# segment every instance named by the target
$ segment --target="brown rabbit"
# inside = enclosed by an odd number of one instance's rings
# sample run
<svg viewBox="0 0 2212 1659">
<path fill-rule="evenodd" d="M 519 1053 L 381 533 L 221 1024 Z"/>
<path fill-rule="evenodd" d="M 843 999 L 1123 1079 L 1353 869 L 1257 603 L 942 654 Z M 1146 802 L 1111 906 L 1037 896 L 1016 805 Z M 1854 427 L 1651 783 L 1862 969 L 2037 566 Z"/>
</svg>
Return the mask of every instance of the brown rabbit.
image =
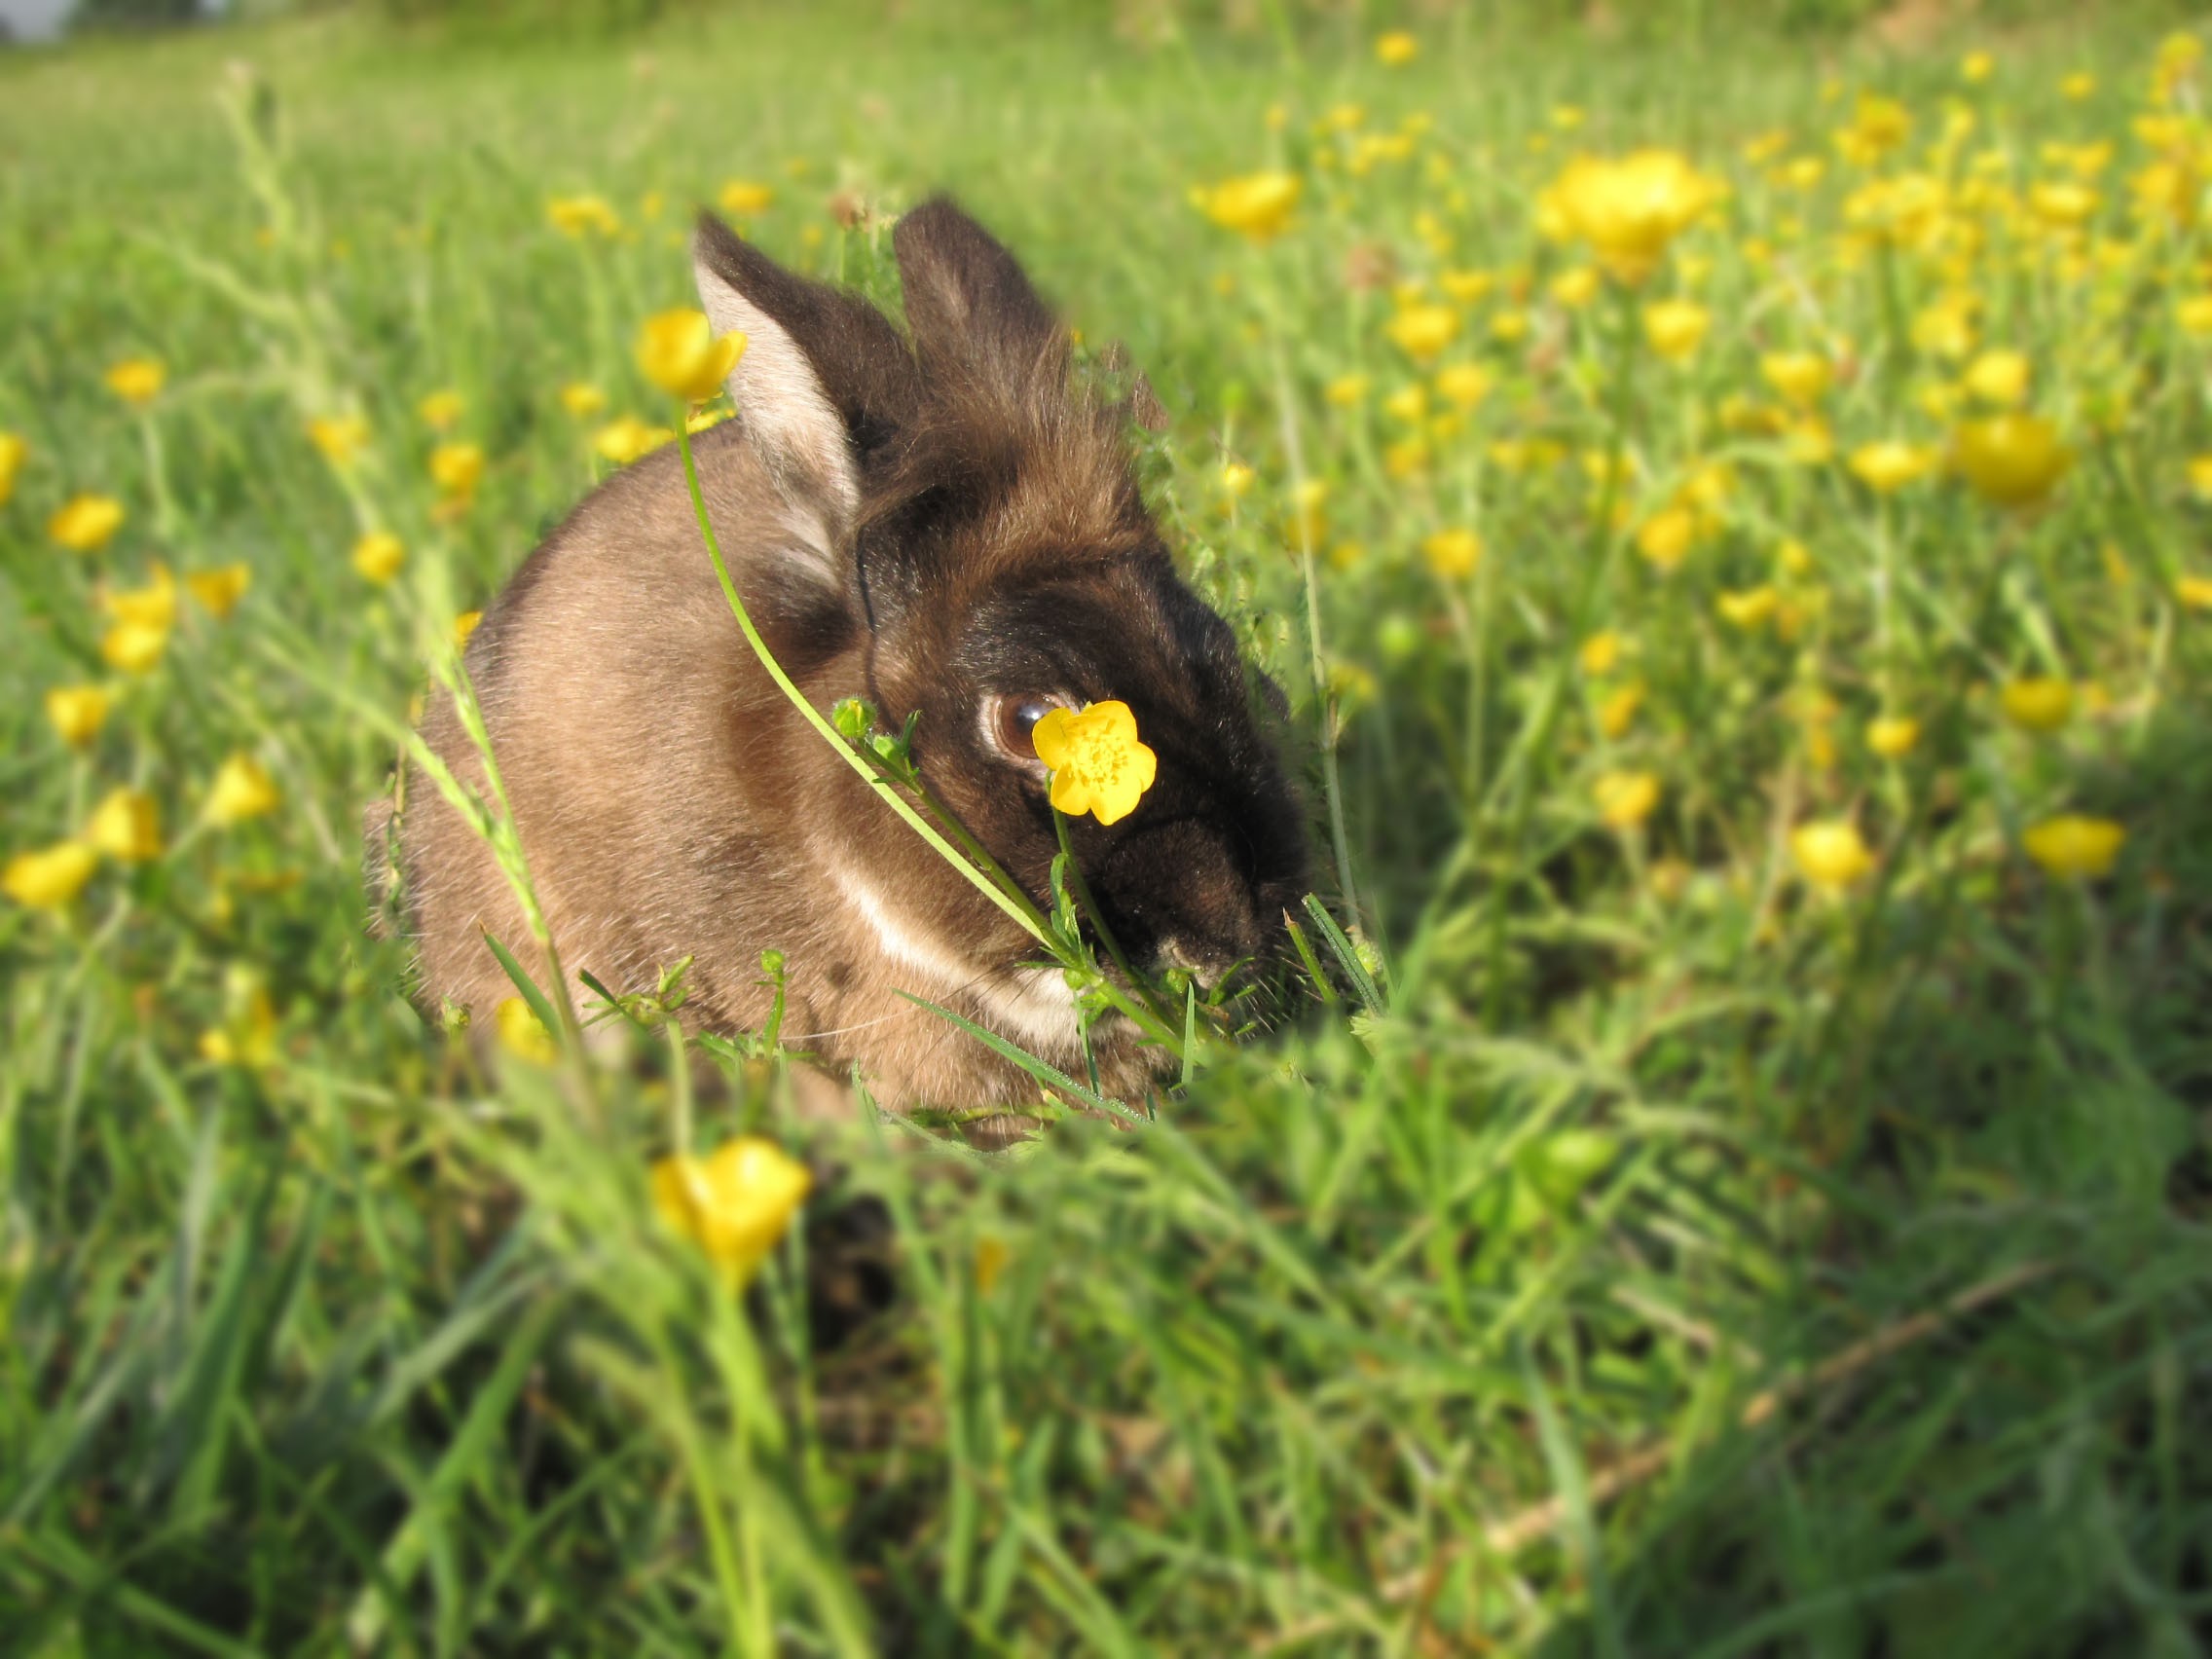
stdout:
<svg viewBox="0 0 2212 1659">
<path fill-rule="evenodd" d="M 729 383 L 738 415 L 695 441 L 702 490 L 734 578 L 779 660 L 818 708 L 865 695 L 894 729 L 918 710 L 914 756 L 935 792 L 1032 895 L 1044 901 L 1056 840 L 1029 730 L 1051 705 L 1124 699 L 1160 761 L 1157 780 L 1134 811 L 1112 827 L 1077 820 L 1072 843 L 1099 907 L 1133 961 L 1212 977 L 1266 949 L 1305 874 L 1302 807 L 1255 722 L 1231 630 L 1177 578 L 1123 453 L 1122 417 L 1072 387 L 1069 342 L 1008 251 L 947 200 L 904 215 L 894 234 L 911 343 L 861 296 L 796 277 L 707 217 L 694 241 L 697 287 L 716 331 L 743 330 L 750 343 Z M 925 846 L 805 724 L 758 668 L 719 590 L 673 443 L 608 478 L 533 553 L 489 609 L 465 651 L 521 840 L 561 961 L 618 989 L 649 987 L 658 968 L 693 956 L 687 1015 L 713 1029 L 757 1028 L 768 1013 L 757 961 L 773 945 L 788 959 L 786 1039 L 840 1072 L 857 1065 L 885 1104 L 1010 1105 L 1038 1098 L 1025 1074 L 896 990 L 945 1005 L 1080 1077 L 1084 1065 L 1072 994 L 1030 939 Z M 420 947 L 423 999 L 485 1012 L 513 991 L 482 937 L 487 931 L 535 968 L 517 903 L 484 844 L 420 775 L 410 780 L 398 850 L 407 918 Z M 1091 1035 L 1103 1087 L 1134 1096 L 1165 1067 L 1126 1021 L 1107 1019 Z M 484 771 L 448 699 L 439 697 L 423 736 L 459 776 L 481 788 Z"/>
</svg>

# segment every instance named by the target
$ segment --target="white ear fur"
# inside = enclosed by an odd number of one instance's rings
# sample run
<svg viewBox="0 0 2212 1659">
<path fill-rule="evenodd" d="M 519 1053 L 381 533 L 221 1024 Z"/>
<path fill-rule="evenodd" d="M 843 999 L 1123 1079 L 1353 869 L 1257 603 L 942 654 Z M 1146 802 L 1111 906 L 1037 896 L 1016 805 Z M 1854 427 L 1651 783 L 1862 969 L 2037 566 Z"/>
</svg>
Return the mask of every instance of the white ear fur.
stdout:
<svg viewBox="0 0 2212 1659">
<path fill-rule="evenodd" d="M 734 330 L 746 334 L 748 344 L 728 382 L 742 427 L 793 507 L 822 520 L 820 552 L 826 555 L 859 509 L 859 481 L 845 426 L 807 358 L 789 333 L 704 261 L 695 257 L 693 271 L 702 306 L 717 337 Z"/>
</svg>

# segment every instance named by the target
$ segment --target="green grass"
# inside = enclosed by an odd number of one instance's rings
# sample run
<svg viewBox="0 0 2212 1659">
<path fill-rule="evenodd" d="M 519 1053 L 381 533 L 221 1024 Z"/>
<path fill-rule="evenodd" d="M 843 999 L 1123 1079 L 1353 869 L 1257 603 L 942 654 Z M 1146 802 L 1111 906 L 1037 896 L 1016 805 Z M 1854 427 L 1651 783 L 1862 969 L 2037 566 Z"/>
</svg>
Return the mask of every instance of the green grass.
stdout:
<svg viewBox="0 0 2212 1659">
<path fill-rule="evenodd" d="M 1908 58 L 1722 28 L 1603 35 L 1455 15 L 1396 72 L 1342 16 L 1139 44 L 1096 18 L 917 5 L 893 23 L 837 7 L 675 21 L 615 42 L 440 44 L 343 13 L 249 31 L 0 59 L 0 424 L 31 445 L 0 522 L 0 858 L 72 835 L 110 788 L 135 783 L 161 803 L 165 856 L 102 871 L 63 914 L 0 906 L 0 1646 L 26 1653 L 894 1652 L 2197 1653 L 2212 1617 L 2212 620 L 2176 582 L 2212 573 L 2187 461 L 2212 446 L 2205 346 L 2179 319 L 2212 249 L 2129 208 L 2152 32 L 2121 26 L 2008 35 L 1988 87 L 1959 88 L 1956 38 Z M 840 232 L 823 202 L 846 188 L 890 211 L 949 185 L 1012 243 L 1092 345 L 1124 339 L 1176 418 L 1145 463 L 1171 541 L 1296 700 L 1302 765 L 1326 824 L 1285 420 L 1328 494 L 1318 620 L 1339 711 L 1346 840 L 1386 1009 L 1350 1015 L 1342 984 L 1211 1064 L 1141 1132 L 1075 1118 L 1014 1155 L 976 1157 L 895 1122 L 785 1123 L 765 1060 L 695 1109 L 699 1147 L 758 1126 L 817 1164 L 807 1223 L 742 1303 L 649 1218 L 645 1174 L 672 1134 L 665 1049 L 595 1078 L 515 1064 L 492 1080 L 407 1007 L 401 952 L 365 935 L 355 827 L 438 643 L 604 469 L 557 391 L 579 379 L 657 420 L 627 348 L 644 314 L 685 299 L 684 209 L 735 176 L 777 186 L 751 232 L 776 253 L 893 297 L 882 221 Z M 1983 343 L 2023 348 L 2076 460 L 2046 507 L 2008 516 L 1939 477 L 1877 498 L 1840 464 L 1793 465 L 1724 399 L 1771 404 L 1759 353 L 1848 339 L 1859 373 L 1825 399 L 1839 457 L 1878 436 L 1941 441 L 1922 394 L 1962 370 L 1908 336 L 1948 281 L 1978 293 Z M 2114 139 L 2093 220 L 2112 256 L 2076 277 L 2049 236 L 1854 260 L 1822 74 L 1906 99 L 1915 167 L 1962 92 L 2016 186 L 2065 171 L 2044 143 Z M 1687 365 L 1631 348 L 1621 533 L 1579 461 L 1610 449 L 1616 301 L 1568 312 L 1546 295 L 1581 253 L 1538 239 L 1534 199 L 1568 150 L 1678 145 L 1735 188 L 1649 293 L 1697 292 L 1713 330 Z M 1458 308 L 1491 394 L 1401 477 L 1390 291 L 1346 284 L 1382 249 L 1405 276 L 1526 274 L 1532 338 L 1492 343 L 1497 293 Z M 229 621 L 186 600 L 152 674 L 108 670 L 99 590 L 141 584 L 154 561 L 253 572 Z M 1281 164 L 1308 181 L 1298 226 L 1255 250 L 1192 210 L 1189 187 Z M 450 387 L 490 466 L 465 517 L 435 521 L 418 399 Z M 2109 879 L 2050 880 L 2021 851 L 2022 828 L 2064 809 L 2117 819 L 2129 838 Z M 1712 460 L 1734 474 L 1696 548 L 1665 576 L 1634 537 Z M 1881 865 L 1841 896 L 1796 876 L 1789 830 L 1852 817 Z M 1412 156 L 1352 178 L 1316 120 L 1351 100 L 1372 134 L 1431 115 Z M 2096 683 L 2060 733 L 2012 730 L 1993 687 L 2028 672 Z M 278 783 L 278 812 L 225 829 L 198 824 L 215 768 L 242 750 Z M 92 679 L 120 687 L 95 746 L 72 756 L 41 712 L 45 688 Z M 259 65 L 282 140 L 264 166 L 215 96 L 233 55 Z M 76 490 L 118 496 L 129 520 L 96 557 L 55 548 L 46 516 Z M 1591 795 L 1604 771 L 1650 771 L 1664 793 L 1641 831 L 1605 830 Z M 637 234 L 578 243 L 546 225 L 548 195 L 595 190 Z M 1807 194 L 1769 184 L 1742 145 L 1778 126 L 1828 171 Z M 355 407 L 374 440 L 349 482 L 307 444 L 306 418 Z M 100 384 L 111 360 L 163 358 L 169 385 L 141 417 Z M 412 550 L 399 582 L 371 589 L 347 550 L 381 526 Z M 1439 580 L 1420 544 L 1462 526 L 1488 546 L 1471 578 Z M 1868 754 L 1862 726 L 1885 708 L 1923 721 L 1901 761 Z M 1740 629 L 1714 604 L 1766 584 L 1784 615 Z M 1520 469 L 1493 444 L 1534 437 L 1568 459 Z M 1629 647 L 1603 675 L 1576 660 L 1601 627 Z M 1633 681 L 1642 704 L 1611 736 L 1600 710 Z M 1562 103 L 1588 119 L 1532 149 Z"/>
</svg>

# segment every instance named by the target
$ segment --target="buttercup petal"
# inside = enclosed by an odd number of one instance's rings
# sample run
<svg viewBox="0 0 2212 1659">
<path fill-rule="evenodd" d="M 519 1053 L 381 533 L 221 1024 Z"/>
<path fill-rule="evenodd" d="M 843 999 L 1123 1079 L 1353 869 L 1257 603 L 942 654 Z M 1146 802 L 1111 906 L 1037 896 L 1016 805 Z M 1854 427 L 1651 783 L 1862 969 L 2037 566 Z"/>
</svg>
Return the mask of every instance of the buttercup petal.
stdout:
<svg viewBox="0 0 2212 1659">
<path fill-rule="evenodd" d="M 1038 757 L 1048 768 L 1056 770 L 1066 764 L 1071 745 L 1068 728 L 1073 717 L 1072 712 L 1063 707 L 1054 706 L 1032 728 L 1032 743 Z"/>
</svg>

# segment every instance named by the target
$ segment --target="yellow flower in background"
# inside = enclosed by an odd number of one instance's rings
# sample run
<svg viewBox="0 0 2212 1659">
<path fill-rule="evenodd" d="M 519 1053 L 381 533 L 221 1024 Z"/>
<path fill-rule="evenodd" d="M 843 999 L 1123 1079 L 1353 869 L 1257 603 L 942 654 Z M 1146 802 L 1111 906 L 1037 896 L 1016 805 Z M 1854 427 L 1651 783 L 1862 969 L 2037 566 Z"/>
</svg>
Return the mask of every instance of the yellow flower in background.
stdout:
<svg viewBox="0 0 2212 1659">
<path fill-rule="evenodd" d="M 168 640 L 168 628 L 127 621 L 115 624 L 103 636 L 99 647 L 102 660 L 120 673 L 148 674 L 161 662 Z"/>
<path fill-rule="evenodd" d="M 2177 319 L 2185 332 L 2195 338 L 2212 337 L 2212 294 L 2200 294 L 2181 301 L 2176 308 Z M 4 499 L 4 494 L 0 494 L 0 499 Z"/>
<path fill-rule="evenodd" d="M 19 434 L 0 429 L 0 506 L 4 506 L 12 497 L 21 465 L 28 453 L 28 444 Z"/>
<path fill-rule="evenodd" d="M 1711 324 L 1711 313 L 1702 306 L 1689 301 L 1671 300 L 1656 303 L 1643 309 L 1642 321 L 1645 338 L 1656 354 L 1669 361 L 1681 362 L 1693 355 L 1703 342 Z"/>
<path fill-rule="evenodd" d="M 227 620 L 251 586 L 251 571 L 242 562 L 187 573 L 184 579 L 186 587 L 196 601 L 218 620 Z"/>
<path fill-rule="evenodd" d="M 1603 276 L 1594 266 L 1577 266 L 1560 274 L 1549 283 L 1548 292 L 1555 303 L 1569 311 L 1581 310 L 1594 302 L 1602 290 Z"/>
<path fill-rule="evenodd" d="M 1375 44 L 1375 55 L 1381 63 L 1389 67 L 1398 67 L 1412 62 L 1419 55 L 1419 47 L 1417 39 L 1410 31 L 1394 30 L 1379 36 Z"/>
<path fill-rule="evenodd" d="M 2127 831 L 2117 821 L 2067 813 L 2042 822 L 2023 830 L 2021 842 L 2032 860 L 2049 875 L 2071 879 L 2099 878 L 2109 874 L 2125 840 Z"/>
<path fill-rule="evenodd" d="M 717 337 L 706 314 L 697 309 L 679 308 L 654 314 L 643 324 L 634 351 L 641 371 L 661 389 L 689 403 L 704 402 L 720 395 L 728 379 L 746 350 L 747 336 L 738 330 Z"/>
<path fill-rule="evenodd" d="M 678 1155 L 654 1163 L 649 1177 L 653 1207 L 665 1225 L 702 1250 L 719 1268 L 733 1290 L 747 1283 L 785 1235 L 811 1190 L 812 1178 L 806 1166 L 761 1136 L 743 1136 L 727 1141 L 705 1159 Z"/>
<path fill-rule="evenodd" d="M 1970 365 L 1964 377 L 1965 387 L 1975 399 L 1992 406 L 2009 408 L 2022 403 L 2027 396 L 2031 375 L 2031 364 L 2024 353 L 2009 350 L 1992 350 L 1980 353 Z"/>
<path fill-rule="evenodd" d="M 1482 366 L 1471 363 L 1456 363 L 1438 370 L 1435 377 L 1435 386 L 1438 392 L 1462 411 L 1470 411 L 1483 401 L 1492 387 L 1492 376 Z"/>
<path fill-rule="evenodd" d="M 17 903 L 27 908 L 60 910 L 71 904 L 97 869 L 98 859 L 94 850 L 79 842 L 64 842 L 44 849 L 16 855 L 0 871 L 0 890 Z"/>
<path fill-rule="evenodd" d="M 1637 532 L 1636 544 L 1639 554 L 1662 572 L 1670 572 L 1680 565 L 1696 542 L 1698 526 L 1695 514 L 1687 507 L 1674 506 L 1663 510 L 1646 521 Z"/>
<path fill-rule="evenodd" d="M 148 357 L 122 359 L 109 367 L 103 378 L 108 388 L 125 403 L 133 408 L 143 408 L 151 404 L 165 387 L 166 375 L 166 367 L 160 360 Z"/>
<path fill-rule="evenodd" d="M 122 863 L 145 863 L 160 858 L 163 848 L 157 803 L 148 793 L 130 788 L 119 788 L 109 793 L 92 811 L 82 837 L 87 845 Z"/>
<path fill-rule="evenodd" d="M 731 179 L 723 183 L 718 194 L 719 203 L 724 212 L 734 216 L 747 216 L 765 211 L 773 203 L 774 193 L 772 186 L 749 180 Z"/>
<path fill-rule="evenodd" d="M 1584 157 L 1572 162 L 1546 195 L 1567 236 L 1585 242 L 1606 273 L 1624 283 L 1641 283 L 1656 267 L 1671 243 L 1704 212 L 1718 193 L 1715 183 L 1700 174 L 1681 154 L 1671 150 L 1643 149 L 1618 159 Z"/>
<path fill-rule="evenodd" d="M 1232 461 L 1224 463 L 1219 476 L 1219 484 L 1223 496 L 1233 501 L 1239 499 L 1249 493 L 1257 479 L 1256 470 L 1247 464 Z"/>
<path fill-rule="evenodd" d="M 460 393 L 451 389 L 441 389 L 427 394 L 418 402 L 417 411 L 419 418 L 434 431 L 443 432 L 453 427 L 459 421 L 464 411 L 464 402 Z"/>
<path fill-rule="evenodd" d="M 1496 284 L 1496 274 L 1487 270 L 1453 270 L 1440 272 L 1437 280 L 1447 297 L 1459 305 L 1473 305 L 1486 298 Z"/>
<path fill-rule="evenodd" d="M 2192 458 L 2187 463 L 2186 470 L 2191 491 L 2200 498 L 2212 501 L 2212 455 L 2201 455 Z"/>
<path fill-rule="evenodd" d="M 274 812 L 281 803 L 281 795 L 266 771 L 249 756 L 240 752 L 229 756 L 219 768 L 210 787 L 204 809 L 208 822 L 219 827 L 237 824 Z"/>
<path fill-rule="evenodd" d="M 1865 733 L 1867 746 L 1876 756 L 1891 759 L 1900 758 L 1916 746 L 1920 733 L 1920 721 L 1909 717 L 1890 716 L 1875 719 L 1868 723 Z"/>
<path fill-rule="evenodd" d="M 1384 326 L 1383 332 L 1416 363 L 1426 363 L 1439 354 L 1457 335 L 1460 326 L 1458 314 L 1448 307 L 1430 304 L 1410 306 L 1398 311 Z"/>
<path fill-rule="evenodd" d="M 1195 205 L 1218 226 L 1238 233 L 1256 243 L 1265 243 L 1284 232 L 1301 196 L 1302 182 L 1296 175 L 1282 171 L 1268 171 L 1228 179 L 1215 187 L 1195 187 L 1190 198 Z"/>
<path fill-rule="evenodd" d="M 595 385 L 582 382 L 572 382 L 563 387 L 559 396 L 564 409 L 571 416 L 580 420 L 588 418 L 602 411 L 607 401 L 605 392 Z"/>
<path fill-rule="evenodd" d="M 548 221 L 562 234 L 579 240 L 592 233 L 610 239 L 619 233 L 621 226 L 619 216 L 602 196 L 586 194 L 574 196 L 550 198 L 547 203 Z"/>
<path fill-rule="evenodd" d="M 1937 463 L 1934 453 L 1922 447 L 1896 440 L 1881 440 L 1862 446 L 1850 456 L 1848 465 L 1853 474 L 1878 494 L 1890 494 L 1926 476 Z"/>
<path fill-rule="evenodd" d="M 384 585 L 394 579 L 404 566 L 406 558 L 405 546 L 397 535 L 388 532 L 374 532 L 359 538 L 351 551 L 350 562 L 356 572 L 364 579 L 376 585 Z"/>
<path fill-rule="evenodd" d="M 350 463 L 367 444 L 369 430 L 366 419 L 355 415 L 312 418 L 307 424 L 307 432 L 312 443 L 329 463 L 342 467 Z"/>
<path fill-rule="evenodd" d="M 550 1065 L 559 1058 L 560 1049 L 552 1034 L 528 1003 L 518 996 L 503 999 L 495 1010 L 495 1028 L 500 1048 L 511 1056 L 538 1065 Z"/>
<path fill-rule="evenodd" d="M 2086 72 L 2076 72 L 2066 76 L 2058 83 L 2061 95 L 2072 101 L 2084 101 L 2095 93 L 2097 84 L 2095 76 Z"/>
<path fill-rule="evenodd" d="M 1916 314 L 1910 330 L 1912 342 L 1916 349 L 1932 355 L 1954 360 L 1965 356 L 1974 346 L 1975 324 L 1972 312 L 1964 304 L 1952 302 L 1929 306 Z"/>
<path fill-rule="evenodd" d="M 2051 228 L 2065 230 L 2078 228 L 2093 215 L 2099 203 L 2098 193 L 2074 180 L 2041 181 L 2029 190 L 2029 205 L 2035 216 Z"/>
<path fill-rule="evenodd" d="M 1035 753 L 1051 771 L 1050 798 L 1053 807 L 1070 818 L 1090 812 L 1102 826 L 1114 824 L 1131 812 L 1157 776 L 1157 756 L 1139 740 L 1133 713 L 1124 702 L 1107 699 L 1078 712 L 1056 707 L 1048 712 L 1032 730 Z"/>
<path fill-rule="evenodd" d="M 2019 678 L 2002 686 L 2000 698 L 2004 714 L 2015 724 L 2029 731 L 2047 733 L 2066 725 L 2073 714 L 2076 700 L 2074 687 L 2067 679 L 2045 676 Z"/>
<path fill-rule="evenodd" d="M 1792 831 L 1788 843 L 1799 873 L 1814 886 L 1837 892 L 1859 883 L 1876 867 L 1876 860 L 1855 825 L 1845 819 L 1808 823 Z"/>
<path fill-rule="evenodd" d="M 173 625 L 177 608 L 176 581 L 166 566 L 157 562 L 151 569 L 148 583 L 138 588 L 109 590 L 101 596 L 100 606 L 114 619 L 166 630 Z"/>
<path fill-rule="evenodd" d="M 2176 578 L 2174 585 L 2175 598 L 2186 609 L 2212 610 L 2212 577 L 2184 575 Z"/>
<path fill-rule="evenodd" d="M 483 613 L 482 609 L 472 609 L 458 613 L 453 624 L 453 641 L 457 650 L 464 648 L 470 638 L 482 621 Z"/>
<path fill-rule="evenodd" d="M 1354 373 L 1341 376 L 1328 383 L 1324 389 L 1324 400 L 1335 408 L 1355 408 L 1366 399 L 1371 387 L 1371 379 L 1367 375 Z"/>
<path fill-rule="evenodd" d="M 1772 586 L 1763 585 L 1750 590 L 1723 592 L 1716 597 L 1715 609 L 1722 618 L 1733 626 L 1747 630 L 1756 628 L 1774 616 L 1782 598 Z"/>
<path fill-rule="evenodd" d="M 1443 580 L 1460 580 L 1472 575 L 1478 567 L 1484 551 L 1482 540 L 1476 533 L 1467 529 L 1449 529 L 1429 535 L 1422 542 L 1423 557 L 1432 572 Z"/>
<path fill-rule="evenodd" d="M 2052 422 L 2041 417 L 2013 413 L 1962 423 L 1953 433 L 1952 463 L 1979 496 L 1999 506 L 2024 506 L 2044 498 L 2058 483 L 2070 466 L 2071 456 Z"/>
<path fill-rule="evenodd" d="M 1618 634 L 1610 629 L 1590 636 L 1578 646 L 1578 663 L 1584 674 L 1594 677 L 1604 676 L 1616 666 L 1622 653 L 1622 643 Z"/>
<path fill-rule="evenodd" d="M 1608 771 L 1600 775 L 1593 783 L 1592 793 L 1602 819 L 1611 829 L 1626 831 L 1640 827 L 1655 809 L 1662 793 L 1659 778 L 1648 772 Z"/>
<path fill-rule="evenodd" d="M 1641 682 L 1633 682 L 1618 688 L 1602 699 L 1597 709 L 1597 719 L 1602 734 L 1608 739 L 1619 739 L 1634 722 L 1647 692 Z"/>
<path fill-rule="evenodd" d="M 102 728 L 112 706 L 112 695 L 103 687 L 92 684 L 51 687 L 44 696 L 45 711 L 51 723 L 63 742 L 71 748 L 82 751 L 90 748 Z"/>
<path fill-rule="evenodd" d="M 1785 455 L 1791 463 L 1807 466 L 1825 465 L 1834 458 L 1834 442 L 1832 433 L 1825 422 L 1817 417 L 1807 417 L 1791 424 L 1783 434 Z"/>
<path fill-rule="evenodd" d="M 732 418 L 733 411 L 727 408 L 692 407 L 686 416 L 683 427 L 687 433 L 694 436 L 725 422 Z"/>
<path fill-rule="evenodd" d="M 427 469 L 431 480 L 449 500 L 462 500 L 471 497 L 482 476 L 487 461 L 482 446 L 469 442 L 446 442 L 433 447 L 428 459 Z"/>
<path fill-rule="evenodd" d="M 94 494 L 81 494 L 72 498 L 50 517 L 48 527 L 49 536 L 66 549 L 81 554 L 93 554 L 105 548 L 125 522 L 125 511 L 121 503 L 112 498 Z"/>
<path fill-rule="evenodd" d="M 648 424 L 632 415 L 623 415 L 601 428 L 594 436 L 593 447 L 600 456 L 617 465 L 627 465 L 675 438 L 673 428 Z"/>
<path fill-rule="evenodd" d="M 1983 51 L 1974 51 L 1966 55 L 1961 63 L 1961 77 L 1970 85 L 1980 85 L 1989 79 L 1994 69 L 1994 60 L 1990 53 Z"/>
</svg>

